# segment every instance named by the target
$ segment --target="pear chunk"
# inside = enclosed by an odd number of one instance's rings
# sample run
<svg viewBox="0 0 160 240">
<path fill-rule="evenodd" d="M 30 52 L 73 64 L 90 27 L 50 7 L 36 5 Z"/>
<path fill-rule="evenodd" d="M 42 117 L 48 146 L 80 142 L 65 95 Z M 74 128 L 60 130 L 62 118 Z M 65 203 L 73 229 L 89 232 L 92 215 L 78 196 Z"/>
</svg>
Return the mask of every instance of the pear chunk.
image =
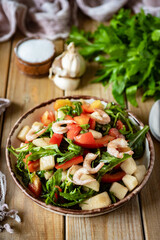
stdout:
<svg viewBox="0 0 160 240">
<path fill-rule="evenodd" d="M 112 184 L 109 191 L 115 195 L 115 197 L 116 197 L 120 200 L 124 198 L 126 195 L 128 191 L 128 189 L 121 184 L 117 182 L 116 182 L 112 183 Z"/>
<path fill-rule="evenodd" d="M 26 125 L 26 126 L 23 127 L 18 134 L 18 135 L 17 137 L 20 141 L 25 142 L 27 133 L 29 132 L 30 128 L 30 127 Z"/>
<path fill-rule="evenodd" d="M 136 177 L 132 176 L 133 175 L 126 174 L 122 179 L 123 182 L 128 189 L 130 191 L 131 191 L 138 185 L 138 181 L 137 181 Z"/>
<path fill-rule="evenodd" d="M 97 194 L 97 195 L 90 198 L 86 200 L 82 203 L 79 205 L 82 209 L 83 210 L 91 210 L 93 209 L 106 207 L 110 205 L 111 204 L 111 200 L 107 192 L 102 192 L 104 193 Z"/>
<path fill-rule="evenodd" d="M 127 159 L 126 159 L 120 166 L 122 170 L 128 174 L 132 175 L 136 170 L 137 168 L 136 163 L 132 157 L 131 157 Z"/>
<path fill-rule="evenodd" d="M 135 176 L 138 181 L 139 185 L 141 183 L 144 178 L 144 177 L 146 173 L 146 167 L 143 165 L 138 165 L 136 170 L 133 175 Z"/>
</svg>

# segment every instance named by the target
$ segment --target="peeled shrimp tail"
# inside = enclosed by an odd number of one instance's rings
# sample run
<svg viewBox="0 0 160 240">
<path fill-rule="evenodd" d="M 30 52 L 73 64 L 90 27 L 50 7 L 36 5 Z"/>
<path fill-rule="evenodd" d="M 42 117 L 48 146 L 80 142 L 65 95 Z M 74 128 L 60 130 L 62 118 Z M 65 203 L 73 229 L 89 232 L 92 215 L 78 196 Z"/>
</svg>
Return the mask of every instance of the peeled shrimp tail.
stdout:
<svg viewBox="0 0 160 240">
<path fill-rule="evenodd" d="M 31 128 L 27 134 L 26 136 L 26 140 L 28 141 L 32 141 L 44 133 L 48 128 L 48 126 L 44 128 L 36 133 L 35 134 L 35 129 Z"/>
<path fill-rule="evenodd" d="M 134 153 L 128 146 L 128 142 L 122 138 L 118 138 L 108 143 L 107 151 L 109 154 L 118 158 L 123 158 L 124 153 L 131 155 Z M 119 149 L 123 150 L 120 153 Z"/>
<path fill-rule="evenodd" d="M 52 124 L 52 128 L 53 132 L 59 134 L 63 134 L 67 132 L 68 131 L 68 127 L 67 126 L 63 127 L 61 126 L 67 124 L 75 123 L 75 121 L 73 120 L 61 120 L 63 121 L 59 121 Z"/>
<path fill-rule="evenodd" d="M 101 162 L 94 168 L 91 167 L 91 162 L 96 159 L 98 155 L 92 153 L 88 153 L 85 158 L 83 163 L 83 167 L 91 174 L 95 174 L 96 173 L 103 167 L 104 163 L 102 162 Z"/>
<path fill-rule="evenodd" d="M 83 174 L 88 174 L 90 173 L 86 170 L 88 169 L 83 168 L 79 168 L 81 169 L 77 170 L 73 176 L 73 183 L 77 185 L 85 185 L 91 182 L 96 181 L 96 179 L 90 179 L 82 180 L 80 179 Z"/>
<path fill-rule="evenodd" d="M 92 118 L 96 120 L 97 123 L 98 121 L 98 123 L 103 125 L 108 124 L 111 120 L 110 116 L 105 112 L 103 110 L 99 109 L 94 109 L 94 112 L 90 115 L 91 117 Z"/>
</svg>

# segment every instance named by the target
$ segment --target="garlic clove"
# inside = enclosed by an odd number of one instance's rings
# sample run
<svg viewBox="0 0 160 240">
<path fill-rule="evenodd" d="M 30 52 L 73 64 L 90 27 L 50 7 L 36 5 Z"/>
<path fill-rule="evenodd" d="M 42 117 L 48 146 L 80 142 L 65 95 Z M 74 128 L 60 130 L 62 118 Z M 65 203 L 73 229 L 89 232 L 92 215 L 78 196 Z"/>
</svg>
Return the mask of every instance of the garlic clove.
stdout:
<svg viewBox="0 0 160 240">
<path fill-rule="evenodd" d="M 55 58 L 54 62 L 53 62 L 52 66 L 49 71 L 49 78 L 52 79 L 52 75 L 55 74 L 59 74 L 57 75 L 64 77 L 62 76 L 67 77 L 67 75 L 68 77 L 67 72 L 66 70 L 62 68 L 61 61 L 63 57 L 65 54 L 65 52 L 62 53 L 62 54 Z"/>
<path fill-rule="evenodd" d="M 84 73 L 86 69 L 86 63 L 84 59 L 78 52 L 75 47 L 74 43 L 72 42 L 68 45 L 67 50 L 61 60 L 61 64 L 63 69 L 66 70 L 66 71 L 68 75 L 69 76 L 73 78 L 77 77 L 81 77 Z"/>
<path fill-rule="evenodd" d="M 56 74 L 52 79 L 57 87 L 58 87 L 63 90 L 75 90 L 78 86 L 80 82 L 80 79 L 78 78 L 72 79 L 68 77 L 61 77 Z"/>
</svg>

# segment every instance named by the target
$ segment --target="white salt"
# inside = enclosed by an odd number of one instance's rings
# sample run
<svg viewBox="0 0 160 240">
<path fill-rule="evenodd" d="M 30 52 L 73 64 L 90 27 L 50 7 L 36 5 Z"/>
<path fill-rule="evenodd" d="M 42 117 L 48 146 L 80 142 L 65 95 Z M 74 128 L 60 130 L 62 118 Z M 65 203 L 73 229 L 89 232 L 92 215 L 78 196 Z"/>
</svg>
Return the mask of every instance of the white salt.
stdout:
<svg viewBox="0 0 160 240">
<path fill-rule="evenodd" d="M 39 63 L 45 61 L 52 56 L 55 50 L 54 49 L 54 44 L 50 41 L 46 39 L 32 39 L 25 41 L 20 44 L 17 50 L 17 53 L 18 57 L 25 61 L 32 63 Z"/>
</svg>

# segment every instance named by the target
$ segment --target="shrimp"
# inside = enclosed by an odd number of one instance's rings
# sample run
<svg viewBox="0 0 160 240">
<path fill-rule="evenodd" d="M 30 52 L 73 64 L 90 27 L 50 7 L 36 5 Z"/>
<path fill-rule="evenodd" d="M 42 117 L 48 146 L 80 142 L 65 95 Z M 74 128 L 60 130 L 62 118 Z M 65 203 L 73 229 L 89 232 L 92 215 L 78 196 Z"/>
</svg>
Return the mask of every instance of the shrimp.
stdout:
<svg viewBox="0 0 160 240">
<path fill-rule="evenodd" d="M 68 131 L 68 127 L 67 126 L 63 127 L 60 125 L 75 123 L 75 121 L 71 120 L 61 120 L 63 121 L 59 121 L 52 124 L 52 128 L 53 132 L 59 134 L 63 134 L 67 132 Z"/>
<path fill-rule="evenodd" d="M 102 162 L 101 162 L 94 168 L 91 167 L 91 162 L 96 159 L 96 158 L 98 155 L 92 153 L 88 153 L 85 158 L 83 164 L 83 168 L 87 169 L 87 170 L 90 174 L 94 174 L 96 173 L 103 167 L 104 163 Z"/>
<path fill-rule="evenodd" d="M 109 154 L 118 158 L 123 158 L 123 154 L 125 153 L 131 155 L 134 153 L 128 146 L 128 145 L 127 141 L 122 138 L 118 138 L 114 140 L 112 140 L 112 141 L 108 143 L 107 151 Z"/>
<path fill-rule="evenodd" d="M 26 136 L 26 140 L 28 141 L 32 141 L 44 133 L 48 128 L 48 126 L 44 128 L 37 132 L 36 131 L 34 128 L 31 128 L 27 134 Z"/>
<path fill-rule="evenodd" d="M 86 168 L 79 168 L 81 169 L 77 170 L 73 176 L 73 183 L 77 185 L 85 185 L 91 182 L 96 181 L 96 179 L 91 179 L 81 180 L 81 176 L 84 174 L 89 174 L 89 173 Z"/>
<path fill-rule="evenodd" d="M 100 123 L 98 124 L 103 124 L 103 125 L 107 124 L 111 121 L 110 117 L 107 113 L 100 109 L 95 109 L 95 111 L 90 115 L 91 117 L 92 118 L 96 120 L 96 122 Z"/>
</svg>

